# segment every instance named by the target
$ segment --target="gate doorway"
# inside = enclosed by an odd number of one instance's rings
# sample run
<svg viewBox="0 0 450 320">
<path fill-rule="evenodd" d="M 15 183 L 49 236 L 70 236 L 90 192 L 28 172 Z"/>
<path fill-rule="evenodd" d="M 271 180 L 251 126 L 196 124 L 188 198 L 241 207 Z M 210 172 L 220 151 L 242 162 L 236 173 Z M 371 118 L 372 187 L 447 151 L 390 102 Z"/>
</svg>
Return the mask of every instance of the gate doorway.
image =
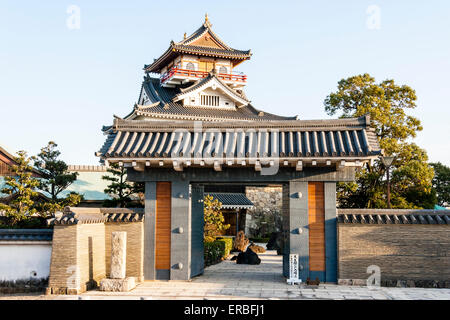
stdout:
<svg viewBox="0 0 450 320">
<path fill-rule="evenodd" d="M 231 237 L 235 239 L 237 231 L 243 231 L 252 243 L 262 246 L 267 252 L 258 255 L 262 261 L 260 265 L 241 265 L 229 260 L 239 252 L 232 252 L 226 261 L 207 267 L 218 272 L 229 272 L 234 275 L 235 280 L 244 278 L 273 279 L 279 277 L 280 282 L 283 278 L 283 266 L 284 242 L 286 238 L 288 223 L 282 223 L 283 216 L 287 216 L 287 212 L 282 212 L 289 206 L 286 202 L 283 206 L 283 184 L 270 184 L 270 188 L 278 188 L 278 195 L 272 195 L 272 201 L 265 191 L 268 184 L 250 184 L 246 185 L 229 183 L 227 184 L 191 184 L 191 209 L 192 213 L 191 228 L 192 232 L 191 241 L 192 260 L 191 269 L 191 277 L 204 274 L 205 268 L 203 253 L 204 248 L 203 237 L 204 220 L 203 213 L 203 199 L 205 195 L 210 195 L 222 202 L 224 208 L 223 213 L 225 220 L 235 219 L 233 226 L 237 230 L 230 231 L 230 235 L 219 234 L 218 237 Z M 276 248 L 270 250 L 266 247 L 268 239 L 273 231 L 279 235 L 277 243 L 281 245 L 278 254 Z M 268 212 L 267 204 L 275 200 L 279 202 L 273 207 L 277 207 L 277 212 Z M 257 212 L 259 221 L 253 221 L 251 216 Z M 277 226 L 263 224 L 278 221 Z M 264 212 L 270 218 L 263 221 Z M 241 209 L 233 212 L 230 207 Z M 258 233 L 259 230 L 265 234 Z"/>
</svg>

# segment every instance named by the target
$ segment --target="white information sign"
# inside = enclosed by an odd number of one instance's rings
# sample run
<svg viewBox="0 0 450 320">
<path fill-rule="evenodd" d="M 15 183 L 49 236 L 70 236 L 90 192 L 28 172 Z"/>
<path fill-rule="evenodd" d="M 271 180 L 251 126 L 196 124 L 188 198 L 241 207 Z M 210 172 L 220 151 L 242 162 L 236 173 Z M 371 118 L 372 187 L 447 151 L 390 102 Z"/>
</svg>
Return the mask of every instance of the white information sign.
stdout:
<svg viewBox="0 0 450 320">
<path fill-rule="evenodd" d="M 286 283 L 293 284 L 299 283 L 303 282 L 299 278 L 299 259 L 298 254 L 290 254 L 289 257 L 289 278 Z"/>
</svg>

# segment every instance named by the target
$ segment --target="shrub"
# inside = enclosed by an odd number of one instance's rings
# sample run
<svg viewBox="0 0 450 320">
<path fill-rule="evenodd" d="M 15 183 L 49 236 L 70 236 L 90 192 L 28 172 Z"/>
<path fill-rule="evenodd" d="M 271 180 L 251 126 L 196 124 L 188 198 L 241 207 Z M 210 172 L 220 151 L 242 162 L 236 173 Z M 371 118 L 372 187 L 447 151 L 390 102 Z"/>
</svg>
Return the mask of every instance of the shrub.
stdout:
<svg viewBox="0 0 450 320">
<path fill-rule="evenodd" d="M 229 237 L 219 237 L 221 238 L 217 238 L 216 241 L 220 241 L 225 243 L 225 249 L 224 253 L 223 258 L 226 258 L 230 253 L 233 248 L 233 238 Z"/>
<path fill-rule="evenodd" d="M 204 198 L 204 238 L 209 237 L 213 237 L 219 234 L 223 231 L 228 229 L 231 226 L 228 224 L 224 224 L 225 219 L 221 210 L 222 203 L 218 199 L 214 199 L 211 195 L 206 195 Z"/>
<path fill-rule="evenodd" d="M 205 266 L 207 266 L 215 264 L 219 262 L 220 262 L 224 255 L 226 250 L 226 242 L 224 241 L 216 241 L 218 240 L 211 242 L 205 242 L 204 245 L 204 254 Z"/>
<path fill-rule="evenodd" d="M 214 242 L 216 240 L 215 237 L 211 236 L 205 236 L 204 238 L 204 242 L 207 243 Z"/>
<path fill-rule="evenodd" d="M 43 217 L 28 217 L 27 219 L 19 221 L 20 222 L 14 222 L 10 217 L 0 216 L 0 229 L 49 229 L 54 227 L 52 226 L 48 226 L 47 224 L 47 220 Z"/>
</svg>

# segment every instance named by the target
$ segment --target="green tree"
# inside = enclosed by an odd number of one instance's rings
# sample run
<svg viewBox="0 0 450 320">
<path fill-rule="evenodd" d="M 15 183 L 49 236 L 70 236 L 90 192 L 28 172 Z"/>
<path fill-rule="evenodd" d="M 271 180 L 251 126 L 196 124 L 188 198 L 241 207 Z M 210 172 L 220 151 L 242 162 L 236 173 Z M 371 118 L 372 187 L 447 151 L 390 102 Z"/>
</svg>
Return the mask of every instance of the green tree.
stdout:
<svg viewBox="0 0 450 320">
<path fill-rule="evenodd" d="M 132 201 L 132 196 L 135 195 L 142 194 L 144 188 L 142 184 L 133 183 L 127 182 L 127 172 L 125 167 L 120 166 L 116 163 L 112 163 L 107 170 L 110 174 L 102 176 L 102 179 L 105 180 L 110 181 L 110 183 L 104 192 L 113 198 L 104 201 L 104 206 L 109 207 L 128 207 Z"/>
<path fill-rule="evenodd" d="M 228 224 L 224 224 L 224 217 L 221 211 L 222 203 L 218 199 L 214 199 L 212 195 L 206 195 L 204 198 L 204 238 L 206 242 L 210 242 L 214 240 L 214 237 L 218 235 L 222 231 L 226 230 L 231 226 Z"/>
<path fill-rule="evenodd" d="M 0 210 L 4 211 L 7 218 L 13 226 L 31 217 L 37 211 L 33 207 L 34 203 L 33 198 L 38 194 L 35 190 L 39 183 L 39 182 L 36 178 L 32 176 L 33 172 L 33 168 L 30 164 L 31 159 L 27 155 L 26 151 L 19 151 L 14 159 L 16 164 L 11 166 L 11 171 L 14 175 L 5 177 L 5 183 L 6 187 L 1 190 L 2 193 L 7 194 L 11 196 L 11 200 L 8 205 L 0 204 Z"/>
<path fill-rule="evenodd" d="M 439 162 L 435 163 L 429 163 L 434 168 L 435 174 L 432 182 L 433 184 L 433 188 L 436 190 L 438 203 L 441 206 L 446 206 L 450 205 L 450 167 L 446 166 Z"/>
<path fill-rule="evenodd" d="M 82 197 L 76 193 L 72 192 L 64 198 L 59 198 L 60 194 L 72 184 L 77 178 L 78 172 L 68 172 L 68 166 L 64 161 L 59 159 L 60 153 L 55 142 L 50 141 L 47 146 L 43 147 L 38 155 L 34 159 L 34 164 L 40 176 L 38 189 L 50 195 L 51 200 L 39 203 L 37 205 L 38 210 L 45 212 L 54 212 L 60 210 L 65 206 L 75 206 L 81 201 Z"/>
<path fill-rule="evenodd" d="M 338 81 L 338 89 L 326 97 L 324 103 L 326 112 L 330 115 L 338 115 L 342 118 L 359 116 L 370 114 L 371 124 L 377 136 L 385 155 L 392 156 L 396 159 L 391 168 L 392 173 L 391 186 L 391 203 L 393 208 L 429 208 L 434 206 L 435 198 L 431 183 L 434 173 L 432 167 L 427 164 L 428 158 L 426 152 L 410 141 L 422 127 L 419 119 L 407 114 L 407 110 L 416 108 L 416 92 L 407 85 L 398 86 L 393 80 L 386 80 L 378 83 L 368 74 L 362 74 Z M 361 208 L 387 208 L 386 194 L 385 169 L 379 160 L 375 160 L 372 164 L 368 164 L 357 172 L 355 183 L 338 183 L 338 199 L 340 207 Z"/>
</svg>

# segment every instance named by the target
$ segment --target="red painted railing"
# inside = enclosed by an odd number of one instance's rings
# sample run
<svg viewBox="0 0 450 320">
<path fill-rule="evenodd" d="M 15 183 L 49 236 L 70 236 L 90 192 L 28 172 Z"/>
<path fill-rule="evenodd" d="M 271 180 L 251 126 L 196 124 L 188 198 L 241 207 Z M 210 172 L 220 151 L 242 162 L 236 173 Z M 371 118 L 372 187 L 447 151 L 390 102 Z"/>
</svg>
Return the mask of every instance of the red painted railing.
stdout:
<svg viewBox="0 0 450 320">
<path fill-rule="evenodd" d="M 167 72 L 161 76 L 161 83 L 163 83 L 174 76 L 188 77 L 195 78 L 204 78 L 208 76 L 209 72 L 192 70 L 178 68 L 174 67 Z M 244 83 L 247 81 L 247 76 L 242 74 L 231 74 L 219 73 L 217 76 L 221 79 L 227 81 L 234 81 Z"/>
</svg>

